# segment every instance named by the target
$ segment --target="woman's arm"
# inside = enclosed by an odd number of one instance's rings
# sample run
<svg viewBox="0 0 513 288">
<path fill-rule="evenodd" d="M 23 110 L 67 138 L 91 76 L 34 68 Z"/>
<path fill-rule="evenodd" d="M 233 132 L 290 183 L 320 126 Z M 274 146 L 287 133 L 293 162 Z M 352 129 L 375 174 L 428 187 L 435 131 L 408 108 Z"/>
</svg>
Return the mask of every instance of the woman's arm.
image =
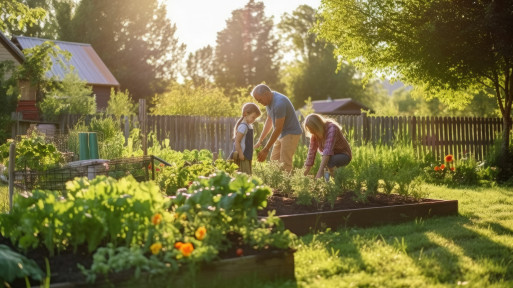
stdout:
<svg viewBox="0 0 513 288">
<path fill-rule="evenodd" d="M 321 165 L 320 163 L 319 168 L 316 175 L 316 178 L 320 178 L 323 177 L 324 168 L 326 167 L 329 160 L 331 156 L 332 155 L 324 155 L 322 156 Z"/>
</svg>

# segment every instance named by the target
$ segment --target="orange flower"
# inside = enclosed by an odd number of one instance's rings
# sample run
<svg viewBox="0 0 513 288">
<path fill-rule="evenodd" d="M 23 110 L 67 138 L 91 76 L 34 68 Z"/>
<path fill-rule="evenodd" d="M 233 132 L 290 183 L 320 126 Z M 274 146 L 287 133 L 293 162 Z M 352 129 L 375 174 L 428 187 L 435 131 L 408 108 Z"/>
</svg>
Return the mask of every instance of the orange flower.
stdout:
<svg viewBox="0 0 513 288">
<path fill-rule="evenodd" d="M 157 255 L 160 251 L 162 248 L 162 244 L 158 242 L 156 243 L 155 243 L 150 246 L 150 251 L 151 249 L 152 254 Z"/>
<path fill-rule="evenodd" d="M 451 167 L 450 169 L 451 171 L 455 171 L 455 167 Z"/>
<path fill-rule="evenodd" d="M 176 249 L 180 249 L 180 247 L 185 243 L 181 242 L 176 242 L 174 245 L 174 246 Z"/>
<path fill-rule="evenodd" d="M 439 171 L 440 170 L 439 166 L 435 166 L 434 169 L 435 171 Z"/>
<path fill-rule="evenodd" d="M 152 218 L 152 223 L 155 225 L 161 224 L 160 223 L 162 219 L 162 215 L 158 213 L 156 213 Z"/>
<path fill-rule="evenodd" d="M 152 165 L 150 163 L 148 166 L 148 170 L 151 170 L 152 169 Z"/>
<path fill-rule="evenodd" d="M 183 256 L 187 257 L 190 256 L 194 249 L 193 245 L 190 243 L 183 243 L 179 248 L 179 249 Z"/>
<path fill-rule="evenodd" d="M 441 164 L 440 167 L 441 170 L 444 170 L 446 166 L 443 164 Z"/>
<path fill-rule="evenodd" d="M 162 163 L 159 164 L 160 167 L 164 167 L 164 164 Z"/>
<path fill-rule="evenodd" d="M 448 154 L 450 155 L 446 155 L 445 158 L 445 162 L 449 162 L 448 163 L 452 162 L 454 157 L 452 156 L 454 155 Z"/>
<path fill-rule="evenodd" d="M 196 230 L 195 235 L 198 240 L 203 240 L 205 238 L 206 234 L 206 232 L 207 232 L 205 227 L 200 227 Z"/>
</svg>

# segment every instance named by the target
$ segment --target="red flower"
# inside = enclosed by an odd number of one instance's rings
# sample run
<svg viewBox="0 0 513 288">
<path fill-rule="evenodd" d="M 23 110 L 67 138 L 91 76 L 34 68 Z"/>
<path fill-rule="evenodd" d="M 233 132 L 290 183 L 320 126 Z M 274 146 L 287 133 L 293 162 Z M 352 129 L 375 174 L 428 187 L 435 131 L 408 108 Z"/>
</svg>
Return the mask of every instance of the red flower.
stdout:
<svg viewBox="0 0 513 288">
<path fill-rule="evenodd" d="M 243 254 L 243 249 L 242 248 L 238 248 L 236 251 L 236 255 L 238 256 L 242 256 Z"/>
<path fill-rule="evenodd" d="M 443 164 L 441 164 L 440 167 L 441 170 L 444 170 L 446 166 Z"/>
<path fill-rule="evenodd" d="M 161 224 L 160 223 L 162 219 L 162 215 L 158 213 L 156 213 L 152 218 L 152 223 L 155 225 Z"/>
<path fill-rule="evenodd" d="M 434 169 L 434 171 L 439 171 L 440 169 L 440 167 L 439 166 L 435 166 Z"/>
<path fill-rule="evenodd" d="M 452 156 L 454 155 L 448 154 L 450 155 L 446 155 L 445 158 L 445 162 L 449 162 L 448 163 L 452 162 L 454 157 Z"/>
<path fill-rule="evenodd" d="M 450 169 L 451 171 L 455 171 L 455 167 L 451 167 Z"/>
</svg>

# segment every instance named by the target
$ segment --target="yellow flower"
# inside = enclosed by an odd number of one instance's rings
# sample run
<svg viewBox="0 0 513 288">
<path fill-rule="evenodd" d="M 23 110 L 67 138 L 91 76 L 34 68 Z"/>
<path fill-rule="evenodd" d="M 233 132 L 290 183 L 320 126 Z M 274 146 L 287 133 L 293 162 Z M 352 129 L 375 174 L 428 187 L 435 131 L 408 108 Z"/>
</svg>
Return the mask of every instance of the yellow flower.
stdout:
<svg viewBox="0 0 513 288">
<path fill-rule="evenodd" d="M 181 247 L 178 248 L 181 252 L 183 256 L 187 257 L 190 256 L 194 249 L 193 245 L 190 243 L 185 243 L 179 246 Z"/>
<path fill-rule="evenodd" d="M 150 251 L 151 249 L 152 254 L 157 255 L 160 251 L 162 248 L 162 244 L 158 242 L 156 243 L 155 243 L 150 246 Z"/>
<path fill-rule="evenodd" d="M 195 235 L 198 240 L 203 240 L 205 237 L 207 232 L 205 227 L 200 227 L 196 230 Z"/>
<path fill-rule="evenodd" d="M 160 223 L 162 219 L 162 215 L 158 213 L 156 213 L 152 218 L 152 223 L 155 225 L 161 224 Z"/>
</svg>

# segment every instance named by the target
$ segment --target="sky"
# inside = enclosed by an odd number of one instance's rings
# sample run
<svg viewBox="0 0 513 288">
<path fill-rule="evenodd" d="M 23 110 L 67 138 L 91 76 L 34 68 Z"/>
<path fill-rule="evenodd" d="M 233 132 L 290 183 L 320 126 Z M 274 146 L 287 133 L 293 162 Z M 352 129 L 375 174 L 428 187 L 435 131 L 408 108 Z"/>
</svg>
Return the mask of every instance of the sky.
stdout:
<svg viewBox="0 0 513 288">
<path fill-rule="evenodd" d="M 216 47 L 216 42 L 217 33 L 226 27 L 226 20 L 230 18 L 233 10 L 242 9 L 249 0 L 165 0 L 168 10 L 168 16 L 172 23 L 176 24 L 177 28 L 176 36 L 180 39 L 178 41 L 187 45 L 187 54 L 209 45 Z M 320 6 L 321 0 L 263 0 L 265 8 L 265 13 L 267 17 L 274 16 L 274 23 L 277 24 L 284 13 L 291 13 L 300 5 L 306 4 L 316 9 Z"/>
</svg>

